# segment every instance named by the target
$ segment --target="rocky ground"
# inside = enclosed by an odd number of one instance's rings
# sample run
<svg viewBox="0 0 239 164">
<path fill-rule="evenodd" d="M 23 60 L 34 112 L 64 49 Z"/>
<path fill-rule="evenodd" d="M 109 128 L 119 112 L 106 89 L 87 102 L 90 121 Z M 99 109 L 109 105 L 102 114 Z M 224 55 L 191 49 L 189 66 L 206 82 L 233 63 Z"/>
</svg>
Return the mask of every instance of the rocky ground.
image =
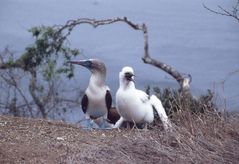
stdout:
<svg viewBox="0 0 239 164">
<path fill-rule="evenodd" d="M 143 129 L 133 129 L 129 130 L 125 129 L 103 130 L 86 130 L 74 125 L 67 124 L 62 122 L 6 116 L 0 116 L 0 163 L 133 163 L 137 164 L 144 163 L 238 163 L 239 159 L 239 119 L 232 119 L 225 121 L 220 121 L 220 125 L 212 125 L 212 121 L 208 123 L 200 118 L 203 122 L 199 125 L 205 124 L 205 127 L 201 129 L 194 124 L 187 126 L 176 125 L 177 121 L 174 122 L 174 127 L 170 132 L 166 132 L 157 126 L 149 130 Z M 208 125 L 212 126 L 210 129 Z"/>
</svg>

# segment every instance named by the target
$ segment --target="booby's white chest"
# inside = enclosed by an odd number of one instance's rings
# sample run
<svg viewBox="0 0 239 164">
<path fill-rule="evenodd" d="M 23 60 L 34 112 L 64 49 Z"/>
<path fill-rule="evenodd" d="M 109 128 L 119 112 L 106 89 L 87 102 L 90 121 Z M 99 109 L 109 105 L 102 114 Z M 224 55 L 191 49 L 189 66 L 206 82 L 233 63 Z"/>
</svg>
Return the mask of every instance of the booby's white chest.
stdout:
<svg viewBox="0 0 239 164">
<path fill-rule="evenodd" d="M 86 94 L 88 98 L 88 105 L 86 113 L 87 113 L 91 116 L 96 117 L 101 117 L 105 115 L 107 115 L 107 110 L 108 112 L 106 105 L 105 97 L 106 93 L 106 88 L 104 87 L 94 87 L 93 89 L 89 87 L 88 87 L 86 91 Z"/>
<path fill-rule="evenodd" d="M 117 109 L 119 113 L 125 120 L 132 121 L 137 123 L 144 122 L 148 122 L 148 123 L 152 122 L 154 117 L 153 113 L 153 109 L 152 106 L 145 95 L 146 94 L 142 94 L 140 90 L 134 89 L 124 90 L 120 88 L 119 88 L 116 94 L 116 101 Z"/>
</svg>

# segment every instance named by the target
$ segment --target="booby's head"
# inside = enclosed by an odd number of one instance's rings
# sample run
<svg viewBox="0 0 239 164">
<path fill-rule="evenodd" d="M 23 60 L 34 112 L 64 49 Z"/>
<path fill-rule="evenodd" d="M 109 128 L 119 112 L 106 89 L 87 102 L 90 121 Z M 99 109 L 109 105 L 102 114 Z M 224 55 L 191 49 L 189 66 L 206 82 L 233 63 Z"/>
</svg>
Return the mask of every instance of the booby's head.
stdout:
<svg viewBox="0 0 239 164">
<path fill-rule="evenodd" d="M 106 75 L 106 67 L 105 65 L 101 60 L 97 59 L 89 59 L 85 60 L 73 61 L 68 62 L 72 64 L 77 64 L 85 67 L 89 70 L 94 74 L 95 73 L 99 73 L 103 75 Z"/>
<path fill-rule="evenodd" d="M 134 85 L 134 72 L 133 68 L 126 66 L 127 67 L 123 67 L 120 73 L 119 73 L 120 85 L 127 86 L 130 84 Z"/>
</svg>

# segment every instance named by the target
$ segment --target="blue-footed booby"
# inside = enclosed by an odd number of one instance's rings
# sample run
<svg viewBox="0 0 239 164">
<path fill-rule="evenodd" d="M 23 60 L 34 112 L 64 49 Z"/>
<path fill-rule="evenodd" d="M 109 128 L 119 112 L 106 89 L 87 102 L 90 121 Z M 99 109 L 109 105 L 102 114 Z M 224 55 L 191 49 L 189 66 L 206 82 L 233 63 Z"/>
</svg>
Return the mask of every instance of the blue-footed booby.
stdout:
<svg viewBox="0 0 239 164">
<path fill-rule="evenodd" d="M 114 109 L 111 109 L 112 101 L 112 96 L 111 96 L 109 87 L 105 85 L 106 73 L 106 67 L 104 63 L 101 60 L 97 59 L 87 59 L 89 60 L 70 61 L 71 64 L 77 64 L 85 67 L 89 70 L 91 71 L 91 76 L 89 82 L 89 84 L 82 99 L 81 103 L 82 109 L 85 114 L 85 118 L 87 119 L 98 120 L 98 118 L 103 117 L 104 120 L 108 120 L 111 123 L 115 123 L 119 118 L 119 116 L 117 112 L 116 113 Z"/>
<path fill-rule="evenodd" d="M 154 109 L 156 110 L 162 122 L 165 129 L 168 129 L 171 125 L 170 121 L 169 121 L 164 108 L 163 107 L 161 101 L 154 95 L 151 96 L 151 97 L 144 92 L 135 88 L 134 77 L 134 70 L 130 67 L 124 67 L 120 73 L 119 74 L 119 79 L 120 85 L 118 91 L 117 89 L 116 98 L 116 106 L 117 110 L 121 117 L 120 118 L 116 123 L 113 128 L 119 128 L 124 121 L 128 121 L 136 123 L 149 123 L 153 122 L 154 118 Z"/>
</svg>

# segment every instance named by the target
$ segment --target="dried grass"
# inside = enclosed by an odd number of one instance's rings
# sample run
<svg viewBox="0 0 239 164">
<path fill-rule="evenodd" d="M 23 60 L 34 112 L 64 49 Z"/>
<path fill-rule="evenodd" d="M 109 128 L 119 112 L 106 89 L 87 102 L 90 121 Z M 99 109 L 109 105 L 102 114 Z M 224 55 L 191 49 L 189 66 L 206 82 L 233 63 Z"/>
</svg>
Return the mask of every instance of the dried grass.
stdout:
<svg viewBox="0 0 239 164">
<path fill-rule="evenodd" d="M 14 162 L 19 163 L 35 163 L 38 161 L 46 163 L 138 163 L 204 163 L 238 163 L 239 159 L 239 115 L 235 113 L 233 115 L 221 116 L 214 110 L 203 110 L 203 112 L 196 112 L 192 109 L 192 104 L 188 102 L 186 103 L 181 102 L 178 106 L 184 110 L 179 110 L 171 114 L 171 119 L 173 126 L 171 130 L 167 131 L 163 130 L 161 122 L 157 119 L 150 127 L 150 129 L 136 129 L 92 130 L 84 130 L 79 128 L 74 125 L 70 125 L 60 122 L 32 119 L 21 118 L 5 116 L 0 116 L 0 163 Z M 199 106 L 196 104 L 194 109 Z"/>
</svg>

